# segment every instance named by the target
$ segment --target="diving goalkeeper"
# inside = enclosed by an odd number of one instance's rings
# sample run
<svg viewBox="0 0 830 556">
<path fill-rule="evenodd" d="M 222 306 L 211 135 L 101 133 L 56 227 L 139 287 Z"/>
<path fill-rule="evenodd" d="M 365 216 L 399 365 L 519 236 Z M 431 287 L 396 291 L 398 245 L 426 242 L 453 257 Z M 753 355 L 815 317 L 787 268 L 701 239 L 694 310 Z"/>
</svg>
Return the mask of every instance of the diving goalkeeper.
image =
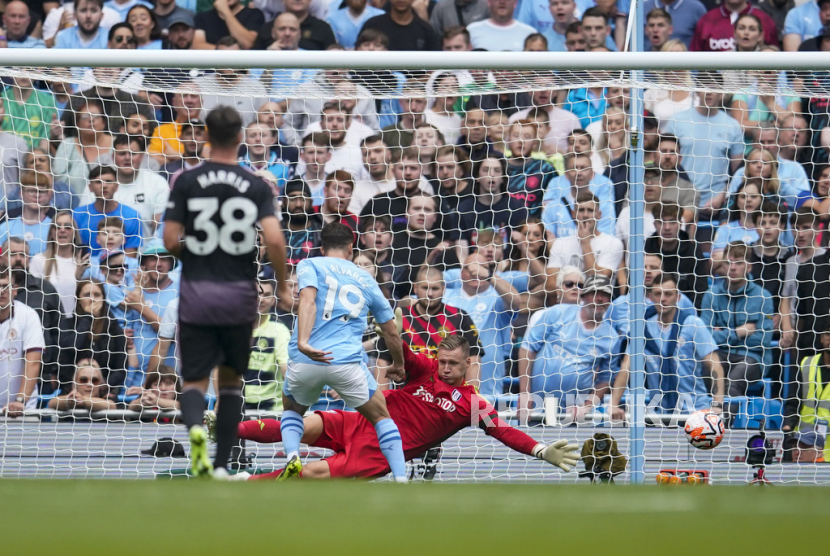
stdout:
<svg viewBox="0 0 830 556">
<path fill-rule="evenodd" d="M 486 433 L 516 451 L 542 459 L 567 472 L 578 462 L 577 446 L 561 439 L 547 447 L 500 420 L 494 407 L 476 393 L 474 387 L 465 383 L 467 368 L 471 363 L 469 343 L 462 335 L 452 335 L 443 339 L 438 347 L 436 359 L 413 353 L 404 342 L 406 376 L 389 377 L 397 381 L 407 379 L 403 389 L 384 391 L 391 418 L 399 425 L 405 458 L 409 460 L 420 456 L 429 449 L 440 444 L 466 426 L 478 426 Z M 317 411 L 305 417 L 302 442 L 310 446 L 332 450 L 336 453 L 328 458 L 304 465 L 300 477 L 306 479 L 351 478 L 376 478 L 386 475 L 390 470 L 386 459 L 379 448 L 377 434 L 371 423 L 358 413 L 338 410 Z M 239 437 L 262 443 L 281 442 L 280 421 L 271 419 L 245 421 L 239 425 Z M 244 472 L 237 475 L 237 479 L 265 480 L 278 478 L 282 471 L 251 476 Z"/>
</svg>

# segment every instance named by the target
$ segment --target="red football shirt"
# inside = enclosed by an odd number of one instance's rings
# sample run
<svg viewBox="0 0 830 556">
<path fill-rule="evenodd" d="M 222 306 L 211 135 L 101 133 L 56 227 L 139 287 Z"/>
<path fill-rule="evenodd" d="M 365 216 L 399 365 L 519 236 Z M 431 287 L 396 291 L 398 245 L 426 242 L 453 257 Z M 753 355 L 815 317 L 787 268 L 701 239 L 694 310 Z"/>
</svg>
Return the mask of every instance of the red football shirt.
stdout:
<svg viewBox="0 0 830 556">
<path fill-rule="evenodd" d="M 468 385 L 452 386 L 442 381 L 438 375 L 438 362 L 424 355 L 414 353 L 404 344 L 405 360 L 408 382 L 404 388 L 385 392 L 388 409 L 400 432 L 406 459 L 410 459 L 439 444 L 467 426 L 476 426 L 512 449 L 527 455 L 532 455 L 532 450 L 538 443 L 531 437 L 500 420 L 494 407 L 476 392 L 475 387 Z"/>
<path fill-rule="evenodd" d="M 730 12 L 722 6 L 708 11 L 698 22 L 690 46 L 690 51 L 711 51 L 715 52 L 735 50 L 735 31 Z M 778 42 L 777 32 L 775 23 L 767 13 L 753 5 L 749 5 L 740 12 L 739 16 L 749 13 L 759 18 L 762 24 L 765 44 L 777 46 Z"/>
</svg>

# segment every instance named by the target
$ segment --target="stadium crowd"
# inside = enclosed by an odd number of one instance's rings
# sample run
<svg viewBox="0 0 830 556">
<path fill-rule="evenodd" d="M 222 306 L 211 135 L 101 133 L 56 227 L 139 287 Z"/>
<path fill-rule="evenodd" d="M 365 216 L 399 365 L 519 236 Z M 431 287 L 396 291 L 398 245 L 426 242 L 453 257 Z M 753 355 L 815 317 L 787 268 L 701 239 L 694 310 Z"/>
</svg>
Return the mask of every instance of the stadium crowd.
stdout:
<svg viewBox="0 0 830 556">
<path fill-rule="evenodd" d="M 114 67 L 71 71 L 58 80 L 36 82 L 21 74 L 3 79 L 0 97 L 0 182 L 3 188 L 0 342 L 6 355 L 0 369 L 0 404 L 11 416 L 37 404 L 59 409 L 174 408 L 178 264 L 159 242 L 167 200 L 179 174 L 210 155 L 203 118 L 216 105 L 234 105 L 246 123 L 239 162 L 272 184 L 292 264 L 319 255 L 319 233 L 328 222 L 343 222 L 355 231 L 355 262 L 379 281 L 391 304 L 404 308 L 405 339 L 415 351 L 433 351 L 443 336 L 459 332 L 472 341 L 474 361 L 468 379 L 489 396 L 519 392 L 521 410 L 529 409 L 529 394 L 555 397 L 563 410 L 588 411 L 610 393 L 615 416 L 623 412 L 628 374 L 629 90 L 621 87 L 553 88 L 553 75 L 471 71 L 438 72 L 309 70 L 146 70 Z M 825 75 L 726 71 L 718 73 L 673 72 L 667 85 L 645 91 L 645 276 L 649 301 L 645 322 L 647 386 L 655 411 L 722 409 L 724 397 L 759 396 L 785 400 L 783 429 L 805 431 L 830 415 L 830 392 L 820 374 L 829 362 L 812 356 L 830 348 L 830 234 L 830 118 Z M 575 0 L 253 0 L 179 0 L 77 0 L 69 3 L 1 0 L 0 48 L 30 48 L 278 50 L 616 51 L 624 48 L 629 2 Z M 645 49 L 659 51 L 830 51 L 830 1 L 646 0 Z M 260 311 L 245 392 L 247 408 L 277 409 L 293 315 L 276 309 L 274 276 L 262 249 Z M 385 388 L 386 347 L 367 329 L 365 351 Z M 530 79 L 529 92 L 507 92 L 519 79 Z M 723 94 L 742 86 L 760 94 Z M 710 85 L 706 93 L 689 90 L 702 81 Z"/>
</svg>

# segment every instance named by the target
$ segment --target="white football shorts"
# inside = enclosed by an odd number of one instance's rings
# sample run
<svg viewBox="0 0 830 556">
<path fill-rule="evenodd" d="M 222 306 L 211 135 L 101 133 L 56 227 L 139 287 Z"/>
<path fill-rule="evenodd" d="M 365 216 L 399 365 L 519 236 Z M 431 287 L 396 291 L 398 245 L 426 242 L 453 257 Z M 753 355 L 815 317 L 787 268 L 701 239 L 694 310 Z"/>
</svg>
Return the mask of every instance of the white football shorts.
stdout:
<svg viewBox="0 0 830 556">
<path fill-rule="evenodd" d="M 323 388 L 327 386 L 334 390 L 347 405 L 352 408 L 356 408 L 366 404 L 377 389 L 377 382 L 365 363 L 361 362 L 333 365 L 298 363 L 289 361 L 285 378 L 283 393 L 301 405 L 309 407 L 317 403 Z"/>
</svg>

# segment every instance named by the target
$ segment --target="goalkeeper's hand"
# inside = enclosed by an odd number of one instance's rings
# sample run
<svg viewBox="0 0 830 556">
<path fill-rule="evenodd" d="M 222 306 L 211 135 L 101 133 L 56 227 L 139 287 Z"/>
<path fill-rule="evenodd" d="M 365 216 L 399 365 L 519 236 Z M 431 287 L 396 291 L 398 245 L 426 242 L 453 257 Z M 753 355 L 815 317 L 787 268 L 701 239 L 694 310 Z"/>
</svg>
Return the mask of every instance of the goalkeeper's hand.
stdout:
<svg viewBox="0 0 830 556">
<path fill-rule="evenodd" d="M 533 455 L 538 458 L 544 460 L 568 473 L 579 461 L 580 457 L 576 452 L 580 447 L 575 444 L 569 444 L 567 440 L 559 440 L 548 446 L 539 443 L 533 450 Z"/>
<path fill-rule="evenodd" d="M 394 312 L 394 317 L 396 329 L 401 336 L 403 327 L 403 323 L 402 308 L 396 308 Z M 382 336 L 382 332 L 379 324 L 375 321 L 375 331 L 378 336 Z"/>
</svg>

